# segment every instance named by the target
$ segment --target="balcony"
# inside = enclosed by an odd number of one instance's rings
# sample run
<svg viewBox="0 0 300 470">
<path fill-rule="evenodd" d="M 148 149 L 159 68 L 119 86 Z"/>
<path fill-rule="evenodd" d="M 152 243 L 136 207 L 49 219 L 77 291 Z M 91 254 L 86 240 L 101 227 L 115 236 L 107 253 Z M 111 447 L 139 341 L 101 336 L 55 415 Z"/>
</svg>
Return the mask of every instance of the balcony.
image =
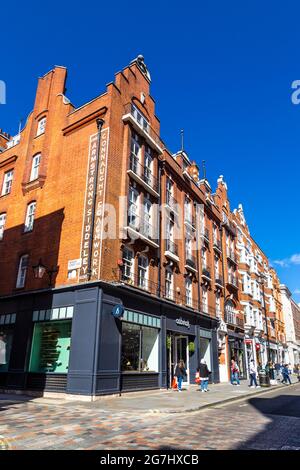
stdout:
<svg viewBox="0 0 300 470">
<path fill-rule="evenodd" d="M 232 262 L 235 264 L 238 264 L 236 255 L 234 251 L 227 247 L 226 254 L 227 252 L 227 258 Z"/>
<path fill-rule="evenodd" d="M 243 319 L 239 318 L 235 313 L 229 312 L 225 312 L 225 322 L 229 325 L 237 327 L 244 329 L 244 323 Z"/>
<path fill-rule="evenodd" d="M 141 239 L 149 244 L 157 249 L 159 246 L 158 241 L 155 237 L 155 232 L 154 228 L 147 220 L 140 217 L 134 214 L 128 214 L 128 224 L 125 228 L 128 232 L 128 234 L 132 240 Z"/>
<path fill-rule="evenodd" d="M 210 243 L 210 237 L 209 230 L 206 228 L 205 228 L 202 234 L 202 236 L 205 242 Z"/>
<path fill-rule="evenodd" d="M 228 274 L 228 277 L 227 284 L 236 289 L 238 289 L 238 281 L 237 277 L 231 274 Z"/>
<path fill-rule="evenodd" d="M 213 246 L 215 250 L 221 254 L 222 252 L 222 245 L 220 240 L 216 238 L 214 238 L 213 242 Z"/>
<path fill-rule="evenodd" d="M 192 255 L 190 251 L 186 250 L 186 257 L 185 266 L 186 268 L 191 270 L 195 272 L 197 272 L 196 263 L 196 257 L 193 255 Z"/>
<path fill-rule="evenodd" d="M 149 193 L 158 198 L 159 197 L 158 188 L 158 181 L 156 177 L 152 173 L 149 168 L 144 166 L 140 164 L 139 160 L 134 154 L 130 154 L 130 166 L 127 172 L 134 180 L 145 188 Z"/>
<path fill-rule="evenodd" d="M 170 192 L 167 191 L 166 194 L 166 204 L 171 210 L 172 211 L 178 213 L 178 201 L 172 196 Z"/>
<path fill-rule="evenodd" d="M 144 138 L 150 147 L 160 154 L 163 152 L 162 145 L 160 138 L 158 135 L 139 111 L 132 103 L 128 103 L 125 107 L 125 113 L 122 117 L 123 122 L 129 122 L 135 130 L 138 133 Z"/>
<path fill-rule="evenodd" d="M 175 261 L 178 262 L 180 261 L 178 254 L 178 245 L 173 241 L 169 239 L 166 240 L 166 245 L 165 256 L 170 258 Z"/>
<path fill-rule="evenodd" d="M 202 269 L 202 277 L 203 277 L 207 280 L 211 281 L 211 273 L 209 268 L 205 266 Z"/>
<path fill-rule="evenodd" d="M 223 224 L 230 233 L 235 237 L 237 236 L 237 231 L 235 225 L 234 225 L 230 222 L 228 218 L 226 218 L 223 223 Z"/>
<path fill-rule="evenodd" d="M 196 227 L 196 221 L 195 216 L 194 216 L 189 213 L 185 213 L 184 216 L 184 222 L 190 226 L 194 231 Z"/>
<path fill-rule="evenodd" d="M 120 280 L 121 282 L 133 287 L 143 290 L 150 294 L 157 296 L 159 296 L 159 293 L 158 284 L 151 281 L 143 276 L 139 275 L 135 275 L 131 273 L 125 272 L 123 268 L 123 270 L 120 274 Z"/>
<path fill-rule="evenodd" d="M 215 284 L 218 286 L 223 288 L 224 286 L 224 284 L 223 277 L 218 274 L 215 274 Z"/>
</svg>

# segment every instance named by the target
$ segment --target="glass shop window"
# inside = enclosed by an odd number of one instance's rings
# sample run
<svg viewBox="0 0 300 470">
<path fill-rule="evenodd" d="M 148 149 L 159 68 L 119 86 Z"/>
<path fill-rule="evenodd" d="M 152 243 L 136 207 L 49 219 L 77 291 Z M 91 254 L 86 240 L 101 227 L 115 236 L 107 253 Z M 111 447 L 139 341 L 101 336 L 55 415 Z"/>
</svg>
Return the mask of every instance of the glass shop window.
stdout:
<svg viewBox="0 0 300 470">
<path fill-rule="evenodd" d="M 71 340 L 71 331 L 72 321 L 60 321 L 58 322 L 36 323 L 34 329 L 31 354 L 29 372 L 49 373 L 67 373 L 68 371 L 69 360 Z"/>
<path fill-rule="evenodd" d="M 127 372 L 139 372 L 143 373 L 148 372 L 158 372 L 158 334 L 160 332 L 156 329 L 123 322 L 122 325 L 122 371 Z"/>
<path fill-rule="evenodd" d="M 12 345 L 13 337 L 13 329 L 8 327 L 0 327 L 0 372 L 4 372 L 8 371 Z"/>
</svg>

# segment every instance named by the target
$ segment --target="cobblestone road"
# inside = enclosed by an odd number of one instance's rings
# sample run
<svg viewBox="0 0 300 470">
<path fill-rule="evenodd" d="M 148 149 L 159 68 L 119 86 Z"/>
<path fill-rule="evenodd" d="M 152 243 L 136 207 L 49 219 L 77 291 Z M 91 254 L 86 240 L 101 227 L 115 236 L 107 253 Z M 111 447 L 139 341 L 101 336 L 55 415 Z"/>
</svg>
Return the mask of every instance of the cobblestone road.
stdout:
<svg viewBox="0 0 300 470">
<path fill-rule="evenodd" d="M 15 404 L 3 403 L 0 410 L 0 434 L 8 443 L 11 449 L 129 449 L 158 450 L 177 449 L 267 449 L 300 448 L 300 385 L 275 391 L 269 394 L 228 405 L 218 405 L 202 411 L 180 414 L 160 414 L 107 412 L 81 404 L 73 406 L 39 404 L 29 401 Z"/>
</svg>

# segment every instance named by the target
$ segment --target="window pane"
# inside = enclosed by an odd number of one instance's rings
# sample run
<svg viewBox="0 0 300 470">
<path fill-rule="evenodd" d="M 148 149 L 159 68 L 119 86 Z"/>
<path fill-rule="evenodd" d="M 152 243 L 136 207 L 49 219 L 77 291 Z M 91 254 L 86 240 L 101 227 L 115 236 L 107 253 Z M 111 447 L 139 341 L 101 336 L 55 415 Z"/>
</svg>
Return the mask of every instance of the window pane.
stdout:
<svg viewBox="0 0 300 470">
<path fill-rule="evenodd" d="M 30 364 L 29 370 L 32 372 L 44 372 L 67 373 L 68 371 L 69 358 L 71 339 L 71 321 L 62 321 L 58 322 L 35 324 L 32 346 Z"/>
<path fill-rule="evenodd" d="M 158 372 L 158 331 L 153 328 L 142 327 L 142 351 L 140 365 L 141 363 L 141 372 Z"/>
<path fill-rule="evenodd" d="M 121 366 L 123 371 L 139 371 L 140 345 L 140 326 L 130 324 L 123 322 L 122 325 L 122 353 Z"/>
<path fill-rule="evenodd" d="M 0 332 L 0 372 L 4 372 L 8 370 L 11 351 L 13 338 L 13 329 L 12 329 L 8 327 L 1 327 Z"/>
</svg>

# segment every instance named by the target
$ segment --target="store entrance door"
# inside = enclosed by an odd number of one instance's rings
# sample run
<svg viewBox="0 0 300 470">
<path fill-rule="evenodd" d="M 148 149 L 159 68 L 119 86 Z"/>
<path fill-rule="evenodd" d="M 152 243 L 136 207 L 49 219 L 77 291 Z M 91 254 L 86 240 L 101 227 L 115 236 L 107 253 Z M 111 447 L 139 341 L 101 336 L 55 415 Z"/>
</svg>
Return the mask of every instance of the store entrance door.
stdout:
<svg viewBox="0 0 300 470">
<path fill-rule="evenodd" d="M 188 337 L 186 336 L 176 336 L 175 338 L 174 359 L 175 366 L 182 359 L 184 363 L 187 371 L 187 375 L 184 382 L 183 381 L 184 386 L 189 384 L 189 363 L 188 342 Z"/>
<path fill-rule="evenodd" d="M 179 361 L 183 360 L 185 364 L 187 372 L 187 376 L 185 380 L 184 385 L 188 385 L 190 377 L 189 366 L 189 356 L 188 345 L 189 341 L 188 336 L 184 336 L 170 332 L 167 333 L 168 343 L 168 357 L 167 366 L 168 386 L 170 389 L 172 382 L 176 366 Z"/>
</svg>

